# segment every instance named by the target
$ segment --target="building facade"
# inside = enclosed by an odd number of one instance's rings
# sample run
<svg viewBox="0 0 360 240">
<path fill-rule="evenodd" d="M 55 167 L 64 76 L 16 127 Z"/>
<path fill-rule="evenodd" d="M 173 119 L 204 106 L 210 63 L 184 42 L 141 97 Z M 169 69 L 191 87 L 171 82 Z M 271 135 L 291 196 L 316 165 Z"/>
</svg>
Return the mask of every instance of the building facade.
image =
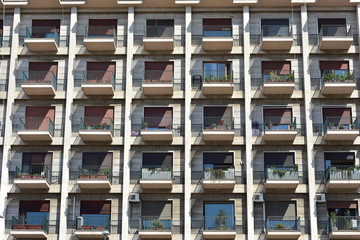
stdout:
<svg viewBox="0 0 360 240">
<path fill-rule="evenodd" d="M 360 198 L 359 115 L 360 111 L 358 71 L 359 67 L 360 0 L 105 0 L 2 0 L 0 63 L 1 174 L 0 203 L 0 238 L 9 240 L 22 239 L 74 240 L 81 239 L 172 239 L 176 240 L 225 239 L 234 240 L 297 239 L 301 240 L 360 239 Z"/>
</svg>

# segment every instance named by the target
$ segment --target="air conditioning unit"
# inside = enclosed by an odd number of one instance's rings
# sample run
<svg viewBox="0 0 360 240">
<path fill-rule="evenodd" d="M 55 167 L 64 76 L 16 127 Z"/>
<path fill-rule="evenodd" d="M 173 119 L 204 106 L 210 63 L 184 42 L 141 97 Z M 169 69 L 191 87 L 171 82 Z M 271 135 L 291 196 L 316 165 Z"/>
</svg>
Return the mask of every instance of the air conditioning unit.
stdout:
<svg viewBox="0 0 360 240">
<path fill-rule="evenodd" d="M 76 221 L 77 229 L 82 229 L 82 227 L 84 224 L 83 225 L 84 221 L 84 220 L 82 216 L 78 216 L 76 220 L 78 221 Z"/>
<path fill-rule="evenodd" d="M 263 193 L 256 193 L 255 195 L 254 193 L 253 201 L 256 202 L 264 202 L 264 197 Z"/>
<path fill-rule="evenodd" d="M 321 203 L 327 202 L 326 201 L 325 194 L 316 194 L 315 197 L 316 202 Z"/>
<path fill-rule="evenodd" d="M 45 172 L 41 172 L 41 177 L 44 178 L 45 178 Z"/>
<path fill-rule="evenodd" d="M 129 202 L 140 202 L 140 198 L 139 193 L 133 193 L 129 195 Z"/>
</svg>

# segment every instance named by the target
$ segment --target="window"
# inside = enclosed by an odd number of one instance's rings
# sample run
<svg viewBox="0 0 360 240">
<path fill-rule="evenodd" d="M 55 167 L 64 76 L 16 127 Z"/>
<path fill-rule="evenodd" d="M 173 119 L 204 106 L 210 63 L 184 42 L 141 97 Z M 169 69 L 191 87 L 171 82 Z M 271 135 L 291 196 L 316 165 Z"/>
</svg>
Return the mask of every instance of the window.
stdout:
<svg viewBox="0 0 360 240">
<path fill-rule="evenodd" d="M 170 83 L 173 82 L 173 72 L 174 66 L 173 62 L 145 62 L 145 74 L 144 79 L 145 83 L 158 82 Z"/>
<path fill-rule="evenodd" d="M 22 166 L 21 172 L 23 173 L 27 173 L 33 175 L 37 175 L 41 176 L 46 171 L 48 167 L 51 167 L 52 157 L 52 153 L 23 153 Z"/>
<path fill-rule="evenodd" d="M 337 128 L 350 129 L 351 127 L 350 125 L 353 123 L 352 116 L 351 108 L 339 108 L 325 107 L 322 109 L 323 117 L 323 123 L 327 126 L 337 129 Z"/>
<path fill-rule="evenodd" d="M 204 107 L 203 111 L 204 117 L 203 121 L 204 125 L 204 128 L 215 129 L 219 129 L 224 130 L 228 127 L 233 125 L 232 111 L 232 107 Z"/>
<path fill-rule="evenodd" d="M 328 19 L 318 19 L 318 30 L 321 36 L 347 36 L 347 32 L 346 19 L 342 18 L 334 19 L 326 18 Z"/>
<path fill-rule="evenodd" d="M 173 122 L 173 111 L 171 107 L 145 107 L 144 110 L 144 127 L 156 129 L 166 129 L 171 127 Z"/>
<path fill-rule="evenodd" d="M 326 152 L 325 154 L 324 152 L 325 168 L 326 169 L 327 169 L 332 166 L 354 166 L 355 164 L 355 153 L 351 152 L 347 153 L 343 152 Z"/>
<path fill-rule="evenodd" d="M 261 19 L 262 35 L 262 36 L 269 37 L 284 37 L 289 36 L 290 31 L 289 30 L 289 19 Z"/>
<path fill-rule="evenodd" d="M 42 20 L 33 19 L 32 22 L 31 37 L 34 38 L 58 38 L 58 34 L 60 33 L 60 24 L 61 20 L 53 19 L 40 19 Z"/>
<path fill-rule="evenodd" d="M 234 229 L 235 225 L 234 204 L 232 203 L 204 203 L 204 229 L 207 230 L 229 230 Z"/>
<path fill-rule="evenodd" d="M 231 63 L 227 62 L 204 62 L 203 67 L 204 71 L 203 75 L 205 80 L 205 82 L 218 81 L 228 81 L 232 78 Z"/>
<path fill-rule="evenodd" d="M 146 37 L 173 37 L 174 33 L 174 20 L 147 20 L 146 23 Z"/>
<path fill-rule="evenodd" d="M 203 36 L 206 37 L 232 37 L 232 20 L 230 19 L 203 19 Z"/>
<path fill-rule="evenodd" d="M 39 229 L 42 229 L 44 223 L 44 219 L 48 220 L 49 218 L 50 201 L 20 201 L 19 208 L 19 222 L 21 222 L 27 225 L 38 225 L 42 227 Z"/>
<path fill-rule="evenodd" d="M 88 230 L 96 229 L 98 230 L 109 229 L 110 216 L 111 212 L 111 202 L 109 201 L 81 201 L 80 206 L 80 214 L 83 218 L 83 224 L 82 228 Z"/>
<path fill-rule="evenodd" d="M 288 108 L 264 108 L 263 110 L 264 122 L 266 131 L 267 130 L 273 129 L 274 130 L 287 130 L 292 126 L 290 125 L 294 125 L 294 120 L 292 116 L 292 109 Z"/>
<path fill-rule="evenodd" d="M 29 65 L 29 72 L 27 73 L 23 73 L 26 78 L 27 82 L 43 82 L 52 83 L 53 80 L 56 79 L 57 75 L 58 66 L 57 62 L 30 62 Z"/>
</svg>

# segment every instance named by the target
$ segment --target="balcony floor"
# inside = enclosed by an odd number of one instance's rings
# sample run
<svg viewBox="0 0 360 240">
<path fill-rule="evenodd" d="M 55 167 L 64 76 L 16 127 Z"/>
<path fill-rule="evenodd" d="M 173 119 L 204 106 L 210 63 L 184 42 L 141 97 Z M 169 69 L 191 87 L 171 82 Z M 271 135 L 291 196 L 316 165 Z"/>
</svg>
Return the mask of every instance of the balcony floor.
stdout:
<svg viewBox="0 0 360 240">
<path fill-rule="evenodd" d="M 346 36 L 342 37 L 322 37 L 321 41 L 320 42 L 320 46 L 319 46 L 321 50 L 348 50 L 350 47 L 353 41 L 353 37 L 352 36 L 348 37 L 349 36 Z"/>
<path fill-rule="evenodd" d="M 174 49 L 174 39 L 172 38 L 144 38 L 143 41 L 144 45 L 144 49 L 148 51 L 173 51 Z"/>
<path fill-rule="evenodd" d="M 360 180 L 337 180 L 331 179 L 327 181 L 326 186 L 327 189 L 340 189 L 338 190 L 345 189 L 354 189 L 354 190 L 359 188 L 360 186 Z"/>
<path fill-rule="evenodd" d="M 204 189 L 233 189 L 235 185 L 235 180 L 233 179 L 203 179 L 202 184 Z"/>
<path fill-rule="evenodd" d="M 49 142 L 53 141 L 53 138 L 49 131 L 37 130 L 25 130 L 23 131 L 19 131 L 18 134 L 20 138 L 24 141 L 44 141 Z"/>
<path fill-rule="evenodd" d="M 93 37 L 95 38 L 84 38 L 84 44 L 87 50 L 91 52 L 92 51 L 114 51 L 116 50 L 115 39 L 113 38 L 99 38 Z"/>
<path fill-rule="evenodd" d="M 48 238 L 48 234 L 43 230 L 35 230 L 21 229 L 17 230 L 13 229 L 11 231 L 10 229 L 10 235 L 18 239 L 46 239 Z"/>
<path fill-rule="evenodd" d="M 162 179 L 164 180 L 158 179 L 160 180 L 152 179 L 140 179 L 139 182 L 143 190 L 144 189 L 172 189 L 172 180 L 170 179 Z"/>
<path fill-rule="evenodd" d="M 204 95 L 232 95 L 234 90 L 234 85 L 231 83 L 203 83 L 202 87 L 202 91 Z"/>
<path fill-rule="evenodd" d="M 203 132 L 203 141 L 232 141 L 234 140 L 235 132 L 234 130 L 210 130 L 204 129 Z"/>
<path fill-rule="evenodd" d="M 338 129 L 328 129 L 325 134 L 324 139 L 326 141 L 354 141 L 357 137 L 359 134 L 359 130 L 354 129 L 352 130 L 344 129 L 346 130 Z"/>
<path fill-rule="evenodd" d="M 24 189 L 49 189 L 50 187 L 50 185 L 46 179 L 15 179 L 14 182 L 14 184 L 18 186 L 19 188 Z"/>
<path fill-rule="evenodd" d="M 333 231 L 329 233 L 329 239 L 339 239 L 343 240 L 348 239 L 360 239 L 360 231 L 358 230 L 340 230 L 336 231 Z"/>
<path fill-rule="evenodd" d="M 35 38 L 24 39 L 24 43 L 30 51 L 39 52 L 53 52 L 58 51 L 58 46 L 55 40 L 56 39 L 46 38 L 41 39 Z"/>
<path fill-rule="evenodd" d="M 81 189 L 109 189 L 111 188 L 111 184 L 109 180 L 110 179 L 79 179 L 78 178 L 77 183 Z"/>
<path fill-rule="evenodd" d="M 45 85 L 41 84 L 35 85 L 37 84 L 22 84 L 21 87 L 25 94 L 29 96 L 51 96 L 55 96 L 55 90 L 51 84 L 47 84 Z"/>
<path fill-rule="evenodd" d="M 295 189 L 299 184 L 299 180 L 284 180 L 278 179 L 280 180 L 274 179 L 267 179 L 265 185 L 266 189 Z"/>
<path fill-rule="evenodd" d="M 233 38 L 231 37 L 203 37 L 203 50 L 208 51 L 220 51 L 218 50 L 225 51 L 231 51 L 233 46 Z"/>
<path fill-rule="evenodd" d="M 143 141 L 172 141 L 173 139 L 173 134 L 172 130 L 149 130 L 143 129 L 145 130 L 141 130 L 141 134 Z"/>
<path fill-rule="evenodd" d="M 297 135 L 297 130 L 266 130 L 264 133 L 264 140 L 267 141 L 294 141 Z"/>
<path fill-rule="evenodd" d="M 104 141 L 111 142 L 113 139 L 112 133 L 109 131 L 84 131 L 80 130 L 79 134 L 83 141 L 85 142 L 89 141 L 90 142 L 95 142 Z"/>
<path fill-rule="evenodd" d="M 203 230 L 203 239 L 235 239 L 236 235 L 236 231 L 234 230 Z"/>
<path fill-rule="evenodd" d="M 142 86 L 143 91 L 144 95 L 173 95 L 173 84 L 171 83 L 160 83 L 162 84 L 154 83 L 143 83 Z"/>
<path fill-rule="evenodd" d="M 263 37 L 262 40 L 261 46 L 262 50 L 275 50 L 290 51 L 291 48 L 293 43 L 293 38 L 291 37 Z"/>
<path fill-rule="evenodd" d="M 112 84 L 83 84 L 82 83 L 81 88 L 85 95 L 114 95 L 114 89 Z"/>
<path fill-rule="evenodd" d="M 298 239 L 301 235 L 301 231 L 295 231 L 285 230 L 281 230 L 277 231 L 276 230 L 272 231 L 268 231 L 267 234 L 267 238 L 265 239 Z"/>
<path fill-rule="evenodd" d="M 295 88 L 295 83 L 291 82 L 285 82 L 281 83 L 277 82 L 265 82 L 263 85 L 263 94 L 266 95 L 270 95 L 274 94 L 275 95 L 279 94 L 286 95 L 291 95 L 293 92 Z"/>
<path fill-rule="evenodd" d="M 172 237 L 172 231 L 170 230 L 139 230 L 139 237 L 142 239 L 171 239 Z"/>
<path fill-rule="evenodd" d="M 324 83 L 321 93 L 324 95 L 336 94 L 337 95 L 351 95 L 353 91 L 354 91 L 356 87 L 356 83 L 336 83 L 326 82 L 328 83 Z"/>
<path fill-rule="evenodd" d="M 78 237 L 76 238 L 83 239 L 103 239 L 104 237 L 103 233 L 102 235 L 103 230 L 75 230 L 75 232 L 74 234 Z"/>
</svg>

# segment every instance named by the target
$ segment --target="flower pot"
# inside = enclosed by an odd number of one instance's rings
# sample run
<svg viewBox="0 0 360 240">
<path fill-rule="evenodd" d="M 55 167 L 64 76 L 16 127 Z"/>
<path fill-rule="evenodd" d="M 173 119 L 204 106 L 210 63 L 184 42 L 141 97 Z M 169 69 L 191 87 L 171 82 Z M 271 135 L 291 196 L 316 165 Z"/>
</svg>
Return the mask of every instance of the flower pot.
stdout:
<svg viewBox="0 0 360 240">
<path fill-rule="evenodd" d="M 27 225 L 27 229 L 36 230 L 41 230 L 42 229 L 42 225 Z"/>
<path fill-rule="evenodd" d="M 96 230 L 101 230 L 101 231 L 105 230 L 105 227 L 103 226 L 96 226 Z"/>
<path fill-rule="evenodd" d="M 32 178 L 35 179 L 42 179 L 42 176 L 40 175 L 33 175 Z"/>
<path fill-rule="evenodd" d="M 31 176 L 29 175 L 20 175 L 20 179 L 31 179 Z"/>
<path fill-rule="evenodd" d="M 94 226 L 90 225 L 83 225 L 82 228 L 82 230 L 93 230 L 94 228 Z"/>
<path fill-rule="evenodd" d="M 26 229 L 27 226 L 24 224 L 15 224 L 17 225 L 13 225 L 13 229 Z"/>
<path fill-rule="evenodd" d="M 99 179 L 107 179 L 108 178 L 107 175 L 103 174 L 99 174 L 101 175 L 96 175 L 96 178 Z"/>
<path fill-rule="evenodd" d="M 89 179 L 90 177 L 90 175 L 80 175 L 80 177 L 79 175 L 80 179 Z"/>
</svg>

